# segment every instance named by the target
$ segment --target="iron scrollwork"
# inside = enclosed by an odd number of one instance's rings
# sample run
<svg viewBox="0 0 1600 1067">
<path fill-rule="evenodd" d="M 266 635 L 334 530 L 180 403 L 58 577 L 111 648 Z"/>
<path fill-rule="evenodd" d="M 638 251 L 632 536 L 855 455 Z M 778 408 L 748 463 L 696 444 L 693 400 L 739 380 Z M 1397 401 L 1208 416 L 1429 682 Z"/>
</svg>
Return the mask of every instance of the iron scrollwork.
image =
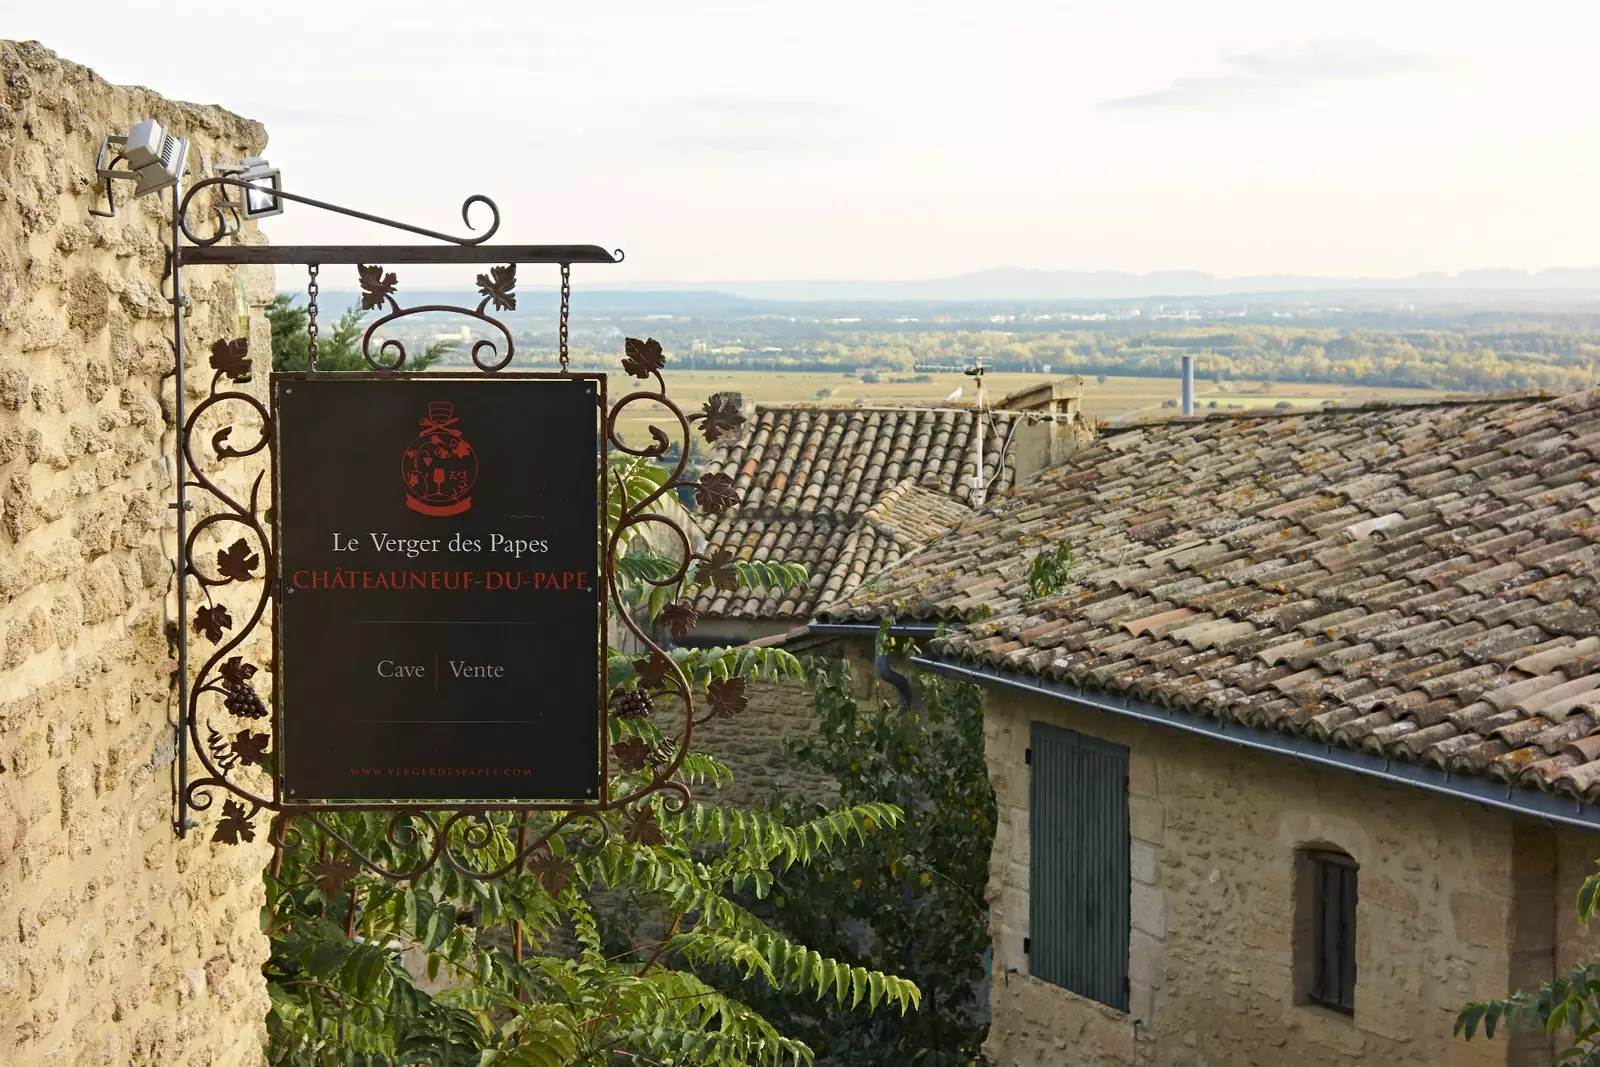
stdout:
<svg viewBox="0 0 1600 1067">
<path fill-rule="evenodd" d="M 714 394 L 698 412 L 686 413 L 667 395 L 661 346 L 653 340 L 627 340 L 623 369 L 644 384 L 601 410 L 603 438 L 622 455 L 662 461 L 677 438 L 679 454 L 657 489 L 631 501 L 620 475 L 615 476 L 620 503 L 603 535 L 601 578 L 610 609 L 644 647 L 633 684 L 603 702 L 601 780 L 611 783 L 611 768 L 647 776 L 640 784 L 594 803 L 353 804 L 317 806 L 285 802 L 274 776 L 272 790 L 253 790 L 239 780 L 246 767 L 259 777 L 271 767 L 278 722 L 256 690 L 260 670 L 246 658 L 246 644 L 266 616 L 277 566 L 269 504 L 261 495 L 266 472 L 257 473 L 244 500 L 221 486 L 219 466 L 266 452 L 270 468 L 276 453 L 275 427 L 269 407 L 238 386 L 250 380 L 253 367 L 244 338 L 214 345 L 210 391 L 184 422 L 181 444 L 188 488 L 206 493 L 213 508 L 188 532 L 186 575 L 206 598 L 189 625 L 194 637 L 211 645 L 189 687 L 183 727 L 203 773 L 180 786 L 183 810 L 204 812 L 223 799 L 210 839 L 230 844 L 254 840 L 261 812 L 271 813 L 269 841 L 281 850 L 315 833 L 350 857 L 322 862 L 320 877 L 341 888 L 359 868 L 393 879 L 413 879 L 441 861 L 468 877 L 492 880 L 518 867 L 559 877 L 559 864 L 548 846 L 551 837 L 580 819 L 596 840 L 612 832 L 602 813 L 619 812 L 625 837 L 647 843 L 661 839 L 650 797 L 660 792 L 666 811 L 681 811 L 692 800 L 688 786 L 677 778 L 697 724 L 744 708 L 743 681 L 714 682 L 708 692 L 710 709 L 698 715 L 690 682 L 675 660 L 627 610 L 615 561 L 645 526 L 666 527 L 680 548 L 674 572 L 646 580 L 657 586 L 679 586 L 688 579 L 725 588 L 735 581 L 726 552 L 698 553 L 682 525 L 658 506 L 682 487 L 691 487 L 698 509 L 719 514 L 739 501 L 731 479 L 719 473 L 685 481 L 689 439 L 697 426 L 709 443 L 739 429 L 744 421 L 736 394 Z M 627 721 L 675 699 L 683 706 L 682 732 L 653 745 L 627 729 L 612 730 L 612 719 Z M 211 432 L 209 457 L 197 447 L 205 414 L 224 405 L 243 405 L 240 415 L 260 420 L 254 439 L 237 445 L 233 423 Z M 635 404 L 659 405 L 673 434 L 651 422 L 647 445 L 629 444 L 618 428 L 623 411 Z M 501 848 L 490 812 L 548 813 L 535 833 L 519 832 L 514 848 Z M 334 817 L 341 812 L 377 812 L 386 818 L 376 845 L 357 841 Z M 516 271 L 506 267 L 479 278 L 485 301 L 511 307 Z M 239 622 L 213 591 L 258 582 L 254 601 Z M 688 603 L 675 603 L 662 613 L 659 622 L 680 639 L 697 620 Z M 201 535 L 224 532 L 220 548 L 201 554 Z M 505 365 L 477 363 L 486 374 Z M 374 272 L 380 286 L 389 284 L 380 268 Z"/>
<path fill-rule="evenodd" d="M 475 194 L 464 200 L 461 211 L 463 223 L 470 229 L 474 229 L 470 218 L 474 205 L 482 204 L 491 212 L 491 221 L 486 231 L 473 237 L 459 237 L 321 201 L 275 187 L 269 191 L 272 197 L 367 221 L 457 245 L 470 246 L 486 243 L 499 229 L 500 215 L 497 205 L 487 196 Z M 178 225 L 184 237 L 196 246 L 208 247 L 238 233 L 243 222 L 231 201 L 218 200 L 207 205 L 216 228 L 209 234 L 200 234 L 191 229 L 189 215 L 197 197 L 205 190 L 229 188 L 244 192 L 261 190 L 249 181 L 233 176 L 213 176 L 197 182 L 186 191 L 178 208 Z"/>
<path fill-rule="evenodd" d="M 375 333 L 382 326 L 411 315 L 440 312 L 472 317 L 498 330 L 504 340 L 504 353 L 499 352 L 493 340 L 486 338 L 475 341 L 470 353 L 473 363 L 479 370 L 490 373 L 504 369 L 512 361 L 515 351 L 512 335 L 503 322 L 485 313 L 491 301 L 498 311 L 516 310 L 516 264 L 497 266 L 477 276 L 476 282 L 483 299 L 473 308 L 449 305 L 425 305 L 403 309 L 395 297 L 399 280 L 394 272 L 386 272 L 381 265 L 359 264 L 357 271 L 362 294 L 361 309 L 381 311 L 386 301 L 391 310 L 369 324 L 362 338 L 362 356 L 374 371 L 393 372 L 404 370 L 407 355 L 403 343 L 393 338 L 381 340 L 376 355 L 370 346 Z M 490 355 L 487 361 L 479 356 L 485 349 Z M 383 362 L 382 356 L 393 357 L 391 362 Z"/>
</svg>

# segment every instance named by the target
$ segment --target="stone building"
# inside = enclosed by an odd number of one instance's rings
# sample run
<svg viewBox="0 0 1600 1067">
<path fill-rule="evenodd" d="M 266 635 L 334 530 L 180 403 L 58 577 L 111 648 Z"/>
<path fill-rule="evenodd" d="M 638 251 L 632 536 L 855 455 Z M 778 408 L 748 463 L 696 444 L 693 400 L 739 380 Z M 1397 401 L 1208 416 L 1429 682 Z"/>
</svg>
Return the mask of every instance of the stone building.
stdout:
<svg viewBox="0 0 1600 1067">
<path fill-rule="evenodd" d="M 846 634 L 891 612 L 912 633 L 951 626 L 916 662 L 984 686 L 987 758 L 1000 812 L 988 893 L 994 946 L 989 1052 L 996 1064 L 1548 1064 L 1552 1048 L 1541 1031 L 1464 1042 L 1450 1035 L 1458 1008 L 1562 973 L 1600 948 L 1575 918 L 1574 895 L 1600 855 L 1600 546 L 1600 390 L 1561 397 L 1178 420 L 1109 433 L 825 612 L 813 632 Z M 1066 580 L 1030 589 L 1030 562 L 1066 543 L 1076 556 Z"/>
<path fill-rule="evenodd" d="M 820 640 L 806 632 L 806 622 L 891 565 L 917 551 L 970 514 L 970 489 L 976 468 L 975 407 L 756 406 L 739 436 L 714 449 L 704 471 L 732 476 L 742 502 L 706 531 L 705 548 L 743 559 L 805 564 L 810 580 L 805 590 L 702 593 L 693 605 L 701 617 L 692 639 L 702 644 L 777 643 L 800 655 L 842 655 L 837 641 Z M 822 797 L 826 787 L 790 766 L 783 742 L 812 728 L 809 689 L 793 682 L 758 682 L 750 688 L 750 706 L 744 715 L 712 724 L 702 732 L 702 745 L 730 765 L 736 781 L 719 795 L 727 802 L 746 803 L 775 788 Z M 1005 495 L 1016 481 L 1066 456 L 1094 432 L 1080 408 L 1081 388 L 1049 381 L 1009 397 L 984 418 L 983 473 L 990 501 Z M 861 684 L 871 686 L 873 658 L 854 649 Z"/>
<path fill-rule="evenodd" d="M 704 472 L 729 474 L 743 502 L 706 531 L 705 548 L 745 560 L 772 560 L 806 565 L 810 582 L 804 590 L 706 591 L 693 604 L 701 618 L 691 638 L 698 644 L 779 643 L 799 655 L 835 655 L 838 645 L 807 636 L 804 624 L 828 605 L 846 597 L 879 572 L 915 552 L 972 513 L 969 492 L 975 469 L 976 408 L 807 406 L 755 408 L 741 434 L 712 451 Z M 750 688 L 750 706 L 742 716 L 709 724 L 701 731 L 702 746 L 729 764 L 736 778 L 719 796 L 729 803 L 748 803 L 773 788 L 825 798 L 828 786 L 792 767 L 783 742 L 812 728 L 809 688 L 793 682 L 757 682 Z M 984 474 L 990 500 L 1005 495 L 1019 476 L 1026 477 L 1064 455 L 1090 432 L 1078 406 L 1081 390 L 1046 381 L 1009 399 L 985 417 Z M 869 687 L 874 673 L 872 657 L 858 654 L 857 680 Z"/>
<path fill-rule="evenodd" d="M 172 208 L 169 194 L 132 199 L 127 183 L 117 186 L 115 218 L 90 215 L 106 201 L 94 167 L 101 138 L 153 117 L 190 142 L 190 180 L 265 148 L 264 127 L 216 108 L 170 102 L 145 89 L 118 87 L 38 45 L 0 41 L 0 1062 L 12 1067 L 89 1064 L 229 1067 L 261 1062 L 268 1002 L 260 971 L 269 949 L 259 925 L 268 844 L 214 845 L 205 826 L 178 840 L 174 828 L 175 645 L 174 383 L 170 304 L 162 284 Z M 270 337 L 260 310 L 272 297 L 271 271 L 211 268 L 186 274 L 191 363 L 182 387 L 197 400 L 212 379 L 203 355 L 214 340 L 247 335 L 259 367 L 266 363 Z M 247 479 L 256 470 L 245 460 L 229 476 Z M 243 387 L 264 395 L 266 375 Z"/>
<path fill-rule="evenodd" d="M 714 449 L 703 471 L 731 476 L 742 501 L 706 531 L 706 550 L 730 552 L 735 558 L 805 564 L 811 581 L 803 591 L 704 592 L 694 605 L 701 617 L 695 638 L 729 644 L 772 636 L 805 624 L 820 606 L 852 593 L 865 580 L 946 529 L 970 511 L 967 494 L 975 469 L 973 432 L 977 414 L 973 408 L 879 408 L 828 406 L 756 407 L 740 436 Z M 998 413 L 985 438 L 983 474 L 997 493 L 1010 488 L 1014 469 L 1007 457 L 1005 435 L 1014 416 Z"/>
<path fill-rule="evenodd" d="M 833 602 L 849 597 L 866 580 L 917 550 L 969 514 L 979 419 L 983 419 L 983 475 L 986 501 L 995 501 L 1037 472 L 1060 461 L 1093 436 L 1093 426 L 1081 410 L 1081 383 L 1047 381 L 1010 395 L 981 417 L 973 407 L 756 406 L 741 434 L 714 449 L 703 471 L 731 476 L 742 502 L 706 531 L 705 546 L 743 560 L 770 560 L 805 564 L 811 581 L 804 591 L 702 594 L 694 605 L 701 618 L 696 634 L 698 640 L 734 643 L 768 637 L 802 626 Z"/>
</svg>

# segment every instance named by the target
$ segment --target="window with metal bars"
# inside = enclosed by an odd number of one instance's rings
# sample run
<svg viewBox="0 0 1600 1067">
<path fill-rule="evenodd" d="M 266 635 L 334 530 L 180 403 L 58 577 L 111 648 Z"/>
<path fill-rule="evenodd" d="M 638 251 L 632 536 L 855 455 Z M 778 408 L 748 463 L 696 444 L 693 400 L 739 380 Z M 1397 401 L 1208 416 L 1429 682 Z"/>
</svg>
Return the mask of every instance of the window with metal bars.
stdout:
<svg viewBox="0 0 1600 1067">
<path fill-rule="evenodd" d="M 1310 1001 L 1349 1014 L 1353 1014 L 1356 973 L 1355 948 L 1358 866 L 1350 856 L 1337 852 L 1314 851 L 1308 853 L 1312 912 L 1309 934 L 1311 939 L 1312 970 L 1307 996 Z"/>
</svg>

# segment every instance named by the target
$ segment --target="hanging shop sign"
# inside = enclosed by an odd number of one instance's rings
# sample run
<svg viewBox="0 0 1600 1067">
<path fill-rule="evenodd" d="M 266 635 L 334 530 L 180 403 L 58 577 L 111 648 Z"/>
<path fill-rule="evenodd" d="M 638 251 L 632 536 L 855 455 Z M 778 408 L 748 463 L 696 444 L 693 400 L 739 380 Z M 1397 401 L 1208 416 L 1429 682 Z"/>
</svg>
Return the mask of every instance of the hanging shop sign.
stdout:
<svg viewBox="0 0 1600 1067">
<path fill-rule="evenodd" d="M 604 617 L 601 573 L 600 434 L 604 376 L 532 375 L 390 377 L 342 374 L 280 375 L 272 381 L 276 448 L 278 767 L 287 802 L 596 800 L 600 789 Z"/>
</svg>

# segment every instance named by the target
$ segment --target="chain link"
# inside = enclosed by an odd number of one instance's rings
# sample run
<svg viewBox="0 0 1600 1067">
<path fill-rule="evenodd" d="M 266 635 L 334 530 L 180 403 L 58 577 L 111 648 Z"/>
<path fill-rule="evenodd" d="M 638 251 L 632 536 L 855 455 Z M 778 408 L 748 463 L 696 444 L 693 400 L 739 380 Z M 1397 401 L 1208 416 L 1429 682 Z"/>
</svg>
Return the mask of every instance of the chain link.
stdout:
<svg viewBox="0 0 1600 1067">
<path fill-rule="evenodd" d="M 308 343 L 308 351 L 307 370 L 315 371 L 318 352 L 318 299 L 319 293 L 318 276 L 321 268 L 318 264 L 309 264 L 308 269 L 309 274 L 308 293 L 308 323 L 307 327 Z"/>
<path fill-rule="evenodd" d="M 560 266 L 561 276 L 559 331 L 559 360 L 562 373 L 568 373 L 569 347 L 568 341 L 570 302 L 570 265 L 563 262 Z"/>
</svg>

